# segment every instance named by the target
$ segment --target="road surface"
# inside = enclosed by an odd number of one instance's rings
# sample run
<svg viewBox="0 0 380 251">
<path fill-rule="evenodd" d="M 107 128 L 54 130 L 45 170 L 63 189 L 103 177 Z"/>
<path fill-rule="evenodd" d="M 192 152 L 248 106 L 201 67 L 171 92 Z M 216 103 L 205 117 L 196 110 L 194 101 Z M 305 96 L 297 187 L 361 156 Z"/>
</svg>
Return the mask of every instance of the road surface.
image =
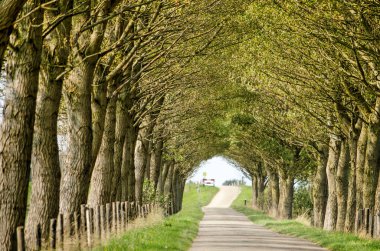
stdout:
<svg viewBox="0 0 380 251">
<path fill-rule="evenodd" d="M 201 221 L 198 235 L 189 251 L 203 251 L 242 250 L 265 251 L 299 251 L 303 250 L 312 251 L 328 251 L 308 241 L 298 238 L 291 237 L 279 234 L 269 230 L 261 226 L 254 224 L 244 215 L 235 211 L 229 207 L 234 199 L 241 193 L 238 187 L 223 186 L 210 203 L 209 205 L 203 208 L 205 215 L 203 220 Z"/>
</svg>

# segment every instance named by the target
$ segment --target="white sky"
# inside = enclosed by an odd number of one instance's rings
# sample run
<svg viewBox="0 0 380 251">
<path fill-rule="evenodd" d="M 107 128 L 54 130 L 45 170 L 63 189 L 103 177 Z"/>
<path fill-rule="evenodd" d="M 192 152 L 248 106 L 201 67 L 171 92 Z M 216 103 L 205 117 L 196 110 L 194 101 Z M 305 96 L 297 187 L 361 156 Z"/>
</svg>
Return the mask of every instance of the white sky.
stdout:
<svg viewBox="0 0 380 251">
<path fill-rule="evenodd" d="M 216 185 L 220 187 L 225 180 L 237 179 L 241 180 L 244 175 L 241 171 L 237 170 L 233 165 L 229 164 L 227 160 L 219 155 L 201 163 L 200 167 L 197 170 L 192 177 L 188 179 L 197 183 L 203 179 L 203 173 L 206 172 L 207 174 L 206 179 L 215 179 Z M 244 180 L 248 185 L 249 180 L 244 176 Z"/>
</svg>

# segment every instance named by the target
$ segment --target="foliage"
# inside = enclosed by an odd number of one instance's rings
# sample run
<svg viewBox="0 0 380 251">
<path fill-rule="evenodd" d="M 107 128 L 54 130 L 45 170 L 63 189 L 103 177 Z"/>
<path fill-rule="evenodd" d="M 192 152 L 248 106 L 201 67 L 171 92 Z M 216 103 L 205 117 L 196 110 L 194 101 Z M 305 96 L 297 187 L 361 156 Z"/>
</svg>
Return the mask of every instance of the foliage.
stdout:
<svg viewBox="0 0 380 251">
<path fill-rule="evenodd" d="M 233 185 L 238 186 L 245 184 L 244 183 L 242 180 L 238 179 L 232 179 L 224 181 L 222 185 L 225 186 L 229 186 Z"/>
<path fill-rule="evenodd" d="M 306 214 L 306 216 L 307 214 L 310 218 L 312 214 L 313 205 L 311 197 L 310 186 L 307 182 L 298 182 L 295 187 L 293 202 L 293 213 L 295 217 L 298 216 Z"/>
</svg>

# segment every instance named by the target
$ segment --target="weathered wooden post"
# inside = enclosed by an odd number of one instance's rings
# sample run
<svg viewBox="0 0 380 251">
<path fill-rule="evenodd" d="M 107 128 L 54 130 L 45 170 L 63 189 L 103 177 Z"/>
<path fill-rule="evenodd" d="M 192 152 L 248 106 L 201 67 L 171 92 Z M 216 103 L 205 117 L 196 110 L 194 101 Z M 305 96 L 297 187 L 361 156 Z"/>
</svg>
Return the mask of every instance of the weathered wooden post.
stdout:
<svg viewBox="0 0 380 251">
<path fill-rule="evenodd" d="M 56 236 L 57 243 L 57 247 L 59 248 L 63 247 L 64 237 L 63 219 L 63 214 L 59 214 L 57 218 Z"/>
<path fill-rule="evenodd" d="M 73 217 L 73 222 L 74 234 L 73 232 L 76 241 L 79 242 L 80 240 L 80 214 L 79 216 L 78 212 L 74 212 Z"/>
<path fill-rule="evenodd" d="M 367 208 L 365 210 L 365 233 L 368 234 L 369 234 L 370 226 L 369 222 L 370 218 L 370 210 L 371 209 Z"/>
<path fill-rule="evenodd" d="M 114 202 L 112 202 L 112 222 L 111 224 L 112 228 L 112 232 L 116 232 L 116 203 Z"/>
<path fill-rule="evenodd" d="M 376 237 L 379 237 L 380 235 L 380 212 L 379 210 L 376 214 Z"/>
<path fill-rule="evenodd" d="M 111 229 L 111 205 L 112 204 L 108 203 L 106 205 L 106 214 L 105 218 L 106 222 L 106 233 L 108 239 Z"/>
<path fill-rule="evenodd" d="M 92 216 L 90 208 L 87 208 L 86 213 L 86 217 L 87 233 L 87 241 L 88 247 L 91 247 L 92 243 L 92 237 L 91 239 L 92 230 L 91 232 L 92 228 Z"/>
<path fill-rule="evenodd" d="M 17 251 L 25 251 L 25 243 L 24 228 L 23 226 L 19 226 L 18 228 L 17 226 Z"/>
<path fill-rule="evenodd" d="M 100 229 L 101 239 L 103 240 L 106 236 L 106 228 L 105 211 L 105 207 L 106 206 L 102 205 L 100 207 Z"/>
<path fill-rule="evenodd" d="M 80 221 L 82 232 L 85 233 L 86 231 L 86 210 L 87 206 L 84 204 L 83 203 L 80 207 Z"/>
<path fill-rule="evenodd" d="M 94 220 L 93 218 L 94 226 L 94 238 L 99 239 L 100 239 L 101 235 L 100 218 L 100 206 L 98 205 L 99 206 L 95 206 L 94 211 Z"/>
<path fill-rule="evenodd" d="M 245 198 L 244 202 L 244 206 L 247 206 L 247 200 Z"/>
<path fill-rule="evenodd" d="M 69 239 L 72 234 L 72 220 L 71 220 L 73 216 L 72 214 L 64 214 L 63 223 L 64 231 L 63 229 L 64 233 L 64 237 L 66 240 Z"/>
<path fill-rule="evenodd" d="M 368 219 L 369 217 L 368 226 L 369 224 L 368 229 L 369 229 L 368 233 L 372 238 L 373 234 L 373 223 L 374 223 L 373 219 L 374 219 L 373 215 L 371 211 L 369 211 L 368 214 L 369 214 Z"/>
<path fill-rule="evenodd" d="M 51 249 L 55 249 L 56 247 L 56 236 L 57 224 L 57 220 L 55 219 L 51 219 L 50 222 L 49 234 L 50 242 L 50 247 Z"/>
<path fill-rule="evenodd" d="M 121 216 L 120 223 L 120 227 L 122 233 L 125 229 L 125 221 L 126 213 L 125 202 L 121 202 L 120 207 L 120 218 Z"/>
<path fill-rule="evenodd" d="M 115 229 L 118 234 L 120 231 L 120 220 L 121 216 L 120 215 L 120 203 L 118 200 L 115 204 L 116 208 L 116 212 Z"/>
<path fill-rule="evenodd" d="M 126 206 L 126 225 L 128 225 L 129 220 L 131 216 L 130 215 L 131 211 L 130 207 L 130 203 L 128 201 L 124 202 L 126 203 L 125 208 Z"/>
</svg>

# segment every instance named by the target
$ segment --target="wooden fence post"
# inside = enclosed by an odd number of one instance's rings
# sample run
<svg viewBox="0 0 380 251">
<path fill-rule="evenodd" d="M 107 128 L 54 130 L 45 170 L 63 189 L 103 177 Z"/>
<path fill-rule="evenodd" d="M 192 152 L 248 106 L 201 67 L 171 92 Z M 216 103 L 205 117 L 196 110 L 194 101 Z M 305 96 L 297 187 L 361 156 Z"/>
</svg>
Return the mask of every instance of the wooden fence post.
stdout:
<svg viewBox="0 0 380 251">
<path fill-rule="evenodd" d="M 112 228 L 112 232 L 116 232 L 116 203 L 114 202 L 112 202 L 112 222 L 111 224 Z"/>
<path fill-rule="evenodd" d="M 94 213 L 94 220 L 93 218 L 94 226 L 94 238 L 100 239 L 101 235 L 100 217 L 100 206 L 98 205 L 99 206 L 95 206 Z"/>
<path fill-rule="evenodd" d="M 63 233 L 64 235 L 63 220 L 63 214 L 59 214 L 57 219 L 56 236 L 57 243 L 57 247 L 62 247 L 63 245 L 64 240 Z"/>
<path fill-rule="evenodd" d="M 365 210 L 365 233 L 368 234 L 370 229 L 368 228 L 370 227 L 369 224 L 370 214 L 370 210 L 371 209 L 367 208 Z"/>
<path fill-rule="evenodd" d="M 380 212 L 379 210 L 376 214 L 376 229 L 375 236 L 378 237 L 380 236 Z"/>
<path fill-rule="evenodd" d="M 72 214 L 67 213 L 69 214 L 64 214 L 63 223 L 64 238 L 66 239 L 70 239 L 69 238 L 72 234 L 72 222 L 71 217 L 72 219 Z"/>
<path fill-rule="evenodd" d="M 117 233 L 121 232 L 119 231 L 120 229 L 120 217 L 121 219 L 120 212 L 120 203 L 118 200 L 115 204 L 116 208 L 115 224 L 115 226 L 116 233 Z"/>
<path fill-rule="evenodd" d="M 128 225 L 130 214 L 131 213 L 130 210 L 131 212 L 130 208 L 130 204 L 127 200 L 125 203 L 126 203 L 125 208 L 126 206 L 126 225 Z"/>
<path fill-rule="evenodd" d="M 101 239 L 103 240 L 106 236 L 106 229 L 105 212 L 105 207 L 106 206 L 102 205 L 100 207 L 100 229 Z"/>
<path fill-rule="evenodd" d="M 56 236 L 57 224 L 57 220 L 55 219 L 51 219 L 50 222 L 49 234 L 50 242 L 50 247 L 51 249 L 55 249 L 56 247 Z"/>
<path fill-rule="evenodd" d="M 25 243 L 24 228 L 23 226 L 19 226 L 18 228 L 17 226 L 17 251 L 25 251 Z"/>
<path fill-rule="evenodd" d="M 81 231 L 83 234 L 84 236 L 86 232 L 86 205 L 84 204 L 83 203 L 80 207 L 80 225 L 82 230 Z"/>
<path fill-rule="evenodd" d="M 125 217 L 126 213 L 125 202 L 121 202 L 120 207 L 120 218 L 121 216 L 120 223 L 120 227 L 122 233 L 125 229 Z"/>
<path fill-rule="evenodd" d="M 86 217 L 87 233 L 87 241 L 88 247 L 91 247 L 92 241 L 91 237 L 92 231 L 91 232 L 92 228 L 92 217 L 90 208 L 87 208 L 86 213 Z"/>
<path fill-rule="evenodd" d="M 133 219 L 134 219 L 135 216 L 134 211 L 134 202 L 131 202 L 130 205 L 129 210 L 130 208 L 130 218 Z"/>
<path fill-rule="evenodd" d="M 73 233 L 77 242 L 81 241 L 80 240 L 80 214 L 79 216 L 78 212 L 74 212 L 73 217 L 73 225 L 74 231 Z"/>
<path fill-rule="evenodd" d="M 106 214 L 105 218 L 106 222 L 106 231 L 107 237 L 108 239 L 109 235 L 111 228 L 111 221 L 110 223 L 111 217 L 111 205 L 112 204 L 108 203 L 106 205 Z"/>
</svg>

